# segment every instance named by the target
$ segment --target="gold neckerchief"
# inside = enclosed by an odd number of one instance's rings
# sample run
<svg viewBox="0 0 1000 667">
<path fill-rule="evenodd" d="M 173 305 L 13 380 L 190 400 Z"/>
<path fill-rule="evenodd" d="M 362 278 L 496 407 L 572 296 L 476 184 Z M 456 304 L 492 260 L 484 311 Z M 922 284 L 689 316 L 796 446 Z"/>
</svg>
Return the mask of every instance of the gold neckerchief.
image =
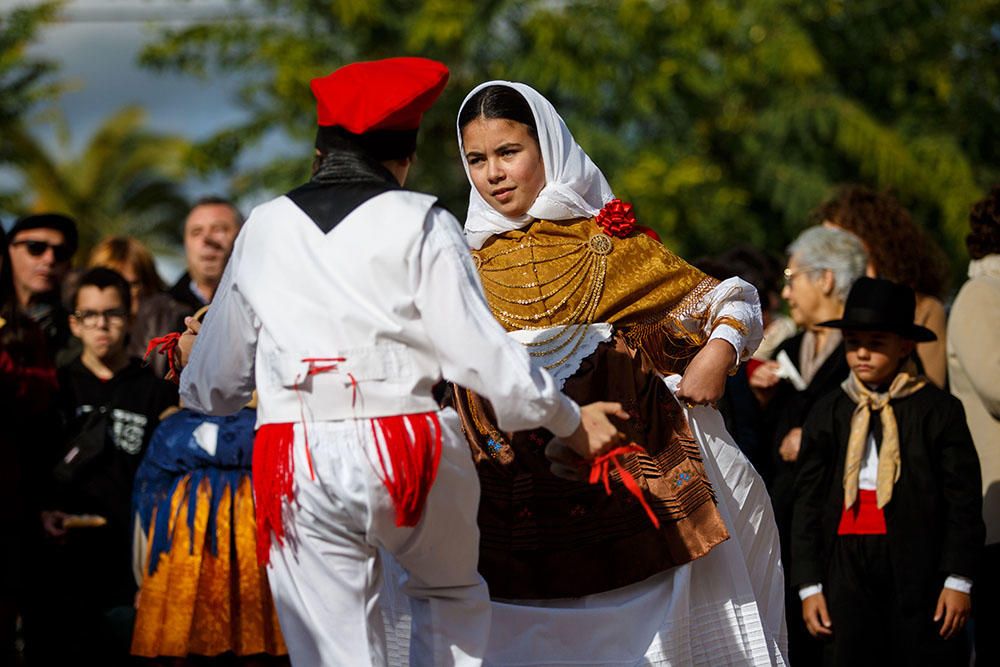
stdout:
<svg viewBox="0 0 1000 667">
<path fill-rule="evenodd" d="M 860 472 L 868 438 L 871 411 L 881 411 L 882 440 L 879 452 L 876 482 L 877 507 L 881 509 L 891 500 L 893 487 L 900 474 L 901 457 L 897 423 L 891 403 L 894 399 L 907 397 L 918 391 L 926 385 L 927 379 L 918 373 L 915 363 L 910 359 L 903 366 L 892 382 L 887 392 L 879 393 L 868 389 L 853 372 L 841 385 L 846 394 L 857 404 L 852 417 L 843 478 L 845 508 L 850 508 L 854 503 L 858 494 Z"/>
<path fill-rule="evenodd" d="M 680 372 L 707 339 L 704 325 L 712 315 L 701 301 L 719 282 L 699 271 L 644 234 L 637 231 L 625 238 L 609 237 L 591 218 L 562 221 L 536 221 L 527 227 L 493 237 L 473 254 L 492 313 L 508 331 L 566 326 L 562 332 L 530 345 L 547 346 L 549 352 L 565 350 L 567 357 L 573 353 L 587 324 L 607 322 L 622 332 L 631 347 L 642 350 L 655 368 L 663 374 Z M 712 323 L 716 326 L 722 321 L 744 331 L 743 324 L 726 317 Z"/>
</svg>

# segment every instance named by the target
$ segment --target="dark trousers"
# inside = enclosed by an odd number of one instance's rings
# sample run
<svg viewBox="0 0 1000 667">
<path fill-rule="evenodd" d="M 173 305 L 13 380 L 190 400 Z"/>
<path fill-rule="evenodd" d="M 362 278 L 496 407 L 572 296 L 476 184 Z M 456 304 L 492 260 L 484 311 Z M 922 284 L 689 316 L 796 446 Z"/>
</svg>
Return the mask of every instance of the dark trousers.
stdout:
<svg viewBox="0 0 1000 667">
<path fill-rule="evenodd" d="M 979 577 L 975 581 L 973 589 L 973 618 L 975 641 L 976 665 L 984 667 L 1000 665 L 1000 543 L 986 545 Z"/>
<path fill-rule="evenodd" d="M 897 594 L 892 563 L 886 536 L 841 536 L 835 542 L 827 581 L 824 590 L 833 629 L 833 639 L 825 642 L 823 664 L 830 666 L 867 666 L 959 666 L 968 664 L 968 648 L 964 633 L 946 642 L 939 635 L 940 623 L 934 623 L 933 616 L 940 589 L 933 591 L 934 585 L 927 586 L 928 594 L 918 605 L 903 605 Z"/>
</svg>

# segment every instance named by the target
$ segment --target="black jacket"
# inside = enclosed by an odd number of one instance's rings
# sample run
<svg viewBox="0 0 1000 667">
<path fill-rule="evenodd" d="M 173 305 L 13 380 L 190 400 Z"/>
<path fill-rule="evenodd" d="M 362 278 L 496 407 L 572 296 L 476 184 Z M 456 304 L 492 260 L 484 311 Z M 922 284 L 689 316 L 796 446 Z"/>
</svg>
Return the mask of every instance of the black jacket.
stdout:
<svg viewBox="0 0 1000 667">
<path fill-rule="evenodd" d="M 67 429 L 67 441 L 77 433 L 89 412 L 107 407 L 109 413 L 106 449 L 69 488 L 53 487 L 60 506 L 52 508 L 77 513 L 101 513 L 110 520 L 124 520 L 127 525 L 130 509 L 133 477 L 162 412 L 178 402 L 177 388 L 170 383 L 158 378 L 136 358 L 109 380 L 101 381 L 78 358 L 59 371 L 60 403 Z"/>
<path fill-rule="evenodd" d="M 892 402 L 900 437 L 901 469 L 890 501 L 884 509 L 895 586 L 904 605 L 923 605 L 936 598 L 946 576 L 953 574 L 973 578 L 986 535 L 983 521 L 980 467 L 961 403 L 948 393 L 929 384 L 915 394 Z M 817 402 L 806 422 L 795 483 L 792 534 L 791 583 L 796 589 L 803 584 L 826 582 L 830 559 L 843 507 L 843 475 L 851 418 L 856 405 L 841 388 Z M 877 446 L 881 443 L 880 415 L 872 414 L 871 423 Z"/>
<path fill-rule="evenodd" d="M 191 314 L 206 305 L 191 289 L 191 285 L 192 279 L 189 273 L 185 272 L 169 290 L 168 293 L 174 300 L 189 308 Z"/>
</svg>

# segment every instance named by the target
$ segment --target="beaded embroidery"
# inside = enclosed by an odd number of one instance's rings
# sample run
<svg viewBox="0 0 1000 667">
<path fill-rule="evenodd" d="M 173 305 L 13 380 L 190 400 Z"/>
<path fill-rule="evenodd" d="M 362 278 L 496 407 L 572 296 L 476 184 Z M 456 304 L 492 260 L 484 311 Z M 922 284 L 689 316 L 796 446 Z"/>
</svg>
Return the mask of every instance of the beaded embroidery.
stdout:
<svg viewBox="0 0 1000 667">
<path fill-rule="evenodd" d="M 560 358 L 543 366 L 548 370 L 555 369 L 571 359 L 584 341 L 587 328 L 593 322 L 603 294 L 607 271 L 607 257 L 615 248 L 610 236 L 597 232 L 585 242 L 568 242 L 543 245 L 545 249 L 565 247 L 569 249 L 547 256 L 540 256 L 534 251 L 538 244 L 528 237 L 520 244 L 504 250 L 490 257 L 484 257 L 482 252 L 473 254 L 495 317 L 508 328 L 515 330 L 533 330 L 565 326 L 550 336 L 524 344 L 532 357 L 545 357 L 567 350 Z M 537 279 L 516 283 L 502 280 L 491 275 L 529 266 Z M 545 280 L 538 279 L 538 266 L 575 256 L 574 261 Z M 520 314 L 508 309 L 504 304 L 543 307 L 528 314 Z M 532 290 L 534 295 L 516 299 L 504 294 L 499 290 Z M 517 257 L 513 263 L 497 266 L 495 259 L 525 252 L 527 259 Z M 576 296 L 580 297 L 577 304 L 565 315 L 558 317 L 559 312 Z M 544 307 L 552 299 L 557 300 L 552 306 Z M 545 319 L 556 320 L 548 324 L 541 324 Z"/>
</svg>

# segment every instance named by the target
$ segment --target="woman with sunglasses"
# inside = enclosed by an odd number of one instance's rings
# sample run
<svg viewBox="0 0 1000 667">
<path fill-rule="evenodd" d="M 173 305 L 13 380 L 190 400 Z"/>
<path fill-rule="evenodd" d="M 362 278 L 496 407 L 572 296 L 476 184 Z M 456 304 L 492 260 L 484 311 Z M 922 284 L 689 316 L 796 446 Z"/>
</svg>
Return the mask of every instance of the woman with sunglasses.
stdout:
<svg viewBox="0 0 1000 667">
<path fill-rule="evenodd" d="M 76 223 L 72 218 L 58 213 L 44 213 L 22 217 L 16 222 L 9 232 L 9 255 L 13 292 L 20 310 L 36 323 L 43 332 L 47 341 L 49 355 L 57 365 L 70 361 L 80 350 L 69 333 L 68 314 L 60 300 L 60 290 L 71 266 L 71 260 L 77 248 L 78 238 Z"/>
<path fill-rule="evenodd" d="M 15 628 L 17 615 L 21 615 L 27 629 L 34 619 L 29 605 L 34 601 L 31 588 L 39 574 L 32 566 L 38 546 L 37 539 L 40 533 L 38 492 L 51 457 L 57 452 L 60 441 L 55 399 L 57 390 L 56 372 L 48 353 L 45 337 L 34 321 L 23 312 L 14 285 L 6 235 L 0 227 L 0 533 L 3 537 L 3 546 L 0 550 L 0 664 L 15 664 Z"/>
</svg>

